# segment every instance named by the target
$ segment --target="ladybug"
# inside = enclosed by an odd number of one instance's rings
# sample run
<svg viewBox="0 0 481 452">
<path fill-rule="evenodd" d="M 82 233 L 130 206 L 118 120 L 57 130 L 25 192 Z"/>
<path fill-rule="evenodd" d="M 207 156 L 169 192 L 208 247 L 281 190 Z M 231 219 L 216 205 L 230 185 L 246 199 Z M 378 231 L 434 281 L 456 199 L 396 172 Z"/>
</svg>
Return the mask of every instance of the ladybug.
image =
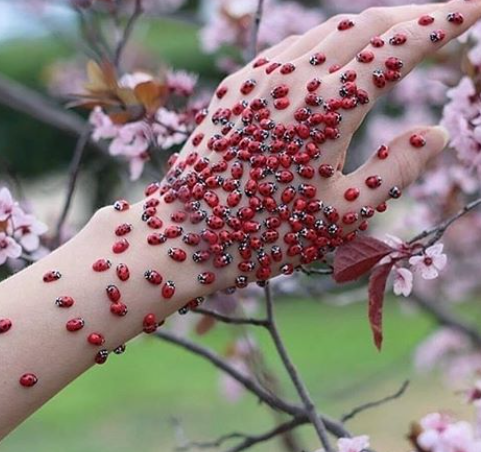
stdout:
<svg viewBox="0 0 481 452">
<path fill-rule="evenodd" d="M 317 52 L 310 57 L 309 62 L 311 65 L 315 66 L 323 64 L 326 60 L 326 56 L 324 53 L 318 52 Z"/>
<path fill-rule="evenodd" d="M 121 263 L 117 265 L 116 271 L 117 277 L 122 281 L 127 281 L 130 277 L 130 272 L 128 266 L 125 264 Z"/>
<path fill-rule="evenodd" d="M 163 278 L 160 273 L 154 270 L 147 270 L 144 274 L 144 278 L 150 283 L 154 285 L 159 285 L 163 282 Z"/>
<path fill-rule="evenodd" d="M 114 285 L 110 285 L 106 287 L 106 292 L 109 299 L 111 301 L 114 303 L 119 301 L 121 297 L 121 294 L 119 289 Z"/>
<path fill-rule="evenodd" d="M 243 288 L 247 287 L 248 284 L 248 280 L 247 276 L 241 275 L 235 278 L 235 286 L 238 288 Z"/>
<path fill-rule="evenodd" d="M 396 186 L 393 186 L 389 191 L 389 196 L 394 199 L 397 199 L 402 196 L 401 195 L 402 193 L 400 188 Z"/>
<path fill-rule="evenodd" d="M 207 272 L 200 273 L 197 277 L 199 283 L 206 285 L 208 284 L 212 284 L 215 280 L 215 274 L 212 272 L 207 271 Z"/>
<path fill-rule="evenodd" d="M 280 272 L 284 275 L 292 275 L 294 272 L 294 268 L 293 264 L 288 263 L 283 265 L 280 268 Z"/>
<path fill-rule="evenodd" d="M 370 218 L 375 215 L 375 210 L 371 207 L 369 206 L 365 206 L 361 208 L 360 213 L 363 218 Z"/>
<path fill-rule="evenodd" d="M 227 253 L 222 253 L 224 254 L 220 254 L 215 257 L 213 263 L 214 267 L 218 268 L 222 268 L 228 266 L 233 260 L 233 256 Z"/>
<path fill-rule="evenodd" d="M 296 67 L 293 63 L 286 63 L 282 65 L 280 69 L 281 74 L 286 75 L 291 73 L 295 71 Z"/>
<path fill-rule="evenodd" d="M 374 175 L 376 176 L 370 176 L 365 180 L 365 184 L 371 189 L 375 189 L 381 186 L 382 182 L 382 178 L 380 176 Z"/>
<path fill-rule="evenodd" d="M 407 42 L 407 37 L 405 34 L 401 33 L 397 33 L 389 39 L 389 44 L 394 46 L 398 46 L 403 45 Z"/>
<path fill-rule="evenodd" d="M 62 276 L 62 275 L 59 271 L 53 270 L 48 272 L 43 275 L 43 280 L 46 284 L 47 283 L 53 282 L 59 280 Z"/>
<path fill-rule="evenodd" d="M 283 253 L 281 247 L 276 245 L 277 246 L 273 246 L 271 250 L 271 257 L 275 262 L 279 262 L 282 261 L 283 257 Z"/>
<path fill-rule="evenodd" d="M 160 233 L 155 233 L 153 234 L 149 234 L 147 238 L 147 243 L 150 245 L 159 245 L 164 243 L 167 241 L 167 237 L 164 234 Z"/>
<path fill-rule="evenodd" d="M 337 27 L 339 31 L 344 31 L 349 29 L 355 26 L 355 23 L 350 19 L 344 19 L 340 21 Z"/>
<path fill-rule="evenodd" d="M 132 225 L 127 223 L 124 223 L 120 225 L 115 229 L 115 234 L 118 236 L 123 236 L 128 234 L 132 231 L 133 227 Z"/>
<path fill-rule="evenodd" d="M 130 208 L 130 204 L 125 200 L 117 200 L 114 204 L 113 206 L 116 211 L 120 211 L 119 212 L 128 210 Z"/>
<path fill-rule="evenodd" d="M 322 81 L 317 78 L 313 78 L 315 79 L 310 80 L 307 85 L 307 87 L 306 85 L 307 91 L 312 92 L 316 91 L 321 85 Z"/>
<path fill-rule="evenodd" d="M 209 259 L 211 255 L 210 251 L 206 250 L 202 250 L 204 251 L 196 251 L 192 256 L 194 262 L 197 263 L 201 263 L 205 262 Z"/>
<path fill-rule="evenodd" d="M 168 250 L 168 254 L 174 261 L 178 262 L 182 262 L 186 260 L 187 255 L 185 251 L 179 248 L 171 248 Z"/>
<path fill-rule="evenodd" d="M 105 339 L 103 335 L 99 333 L 92 333 L 87 337 L 87 341 L 91 344 L 95 346 L 101 346 L 105 343 Z"/>
<path fill-rule="evenodd" d="M 56 306 L 62 308 L 69 308 L 74 305 L 75 302 L 73 298 L 69 296 L 59 296 L 61 297 L 57 297 L 55 301 Z"/>
<path fill-rule="evenodd" d="M 169 280 L 165 282 L 162 288 L 162 294 L 163 298 L 170 299 L 174 295 L 175 291 L 175 284 L 173 281 Z"/>
<path fill-rule="evenodd" d="M 112 263 L 110 260 L 106 259 L 99 259 L 93 263 L 92 268 L 94 271 L 99 272 L 103 272 L 111 268 Z"/>
<path fill-rule="evenodd" d="M 112 351 L 117 355 L 119 355 L 124 353 L 126 349 L 126 345 L 124 344 L 118 346 Z"/>
<path fill-rule="evenodd" d="M 383 71 L 381 70 L 376 70 L 374 71 L 373 72 L 373 81 L 374 85 L 378 88 L 383 88 L 385 87 L 387 83 L 385 75 Z"/>
<path fill-rule="evenodd" d="M 66 327 L 67 331 L 71 332 L 75 332 L 80 330 L 81 329 L 85 326 L 85 321 L 81 318 L 70 319 L 66 324 Z"/>
<path fill-rule="evenodd" d="M 7 332 L 11 329 L 12 325 L 12 324 L 11 320 L 7 319 L 0 319 L 0 334 L 3 334 Z"/>
<path fill-rule="evenodd" d="M 35 385 L 38 381 L 38 379 L 34 374 L 30 373 L 26 373 L 21 376 L 19 380 L 20 385 L 24 387 L 31 387 Z"/>
<path fill-rule="evenodd" d="M 118 254 L 120 254 L 124 252 L 128 249 L 130 245 L 127 239 L 123 238 L 113 244 L 112 249 L 113 253 Z"/>
<path fill-rule="evenodd" d="M 442 30 L 437 30 L 439 31 L 434 31 L 430 34 L 430 38 L 431 42 L 436 43 L 440 42 L 444 40 L 446 36 L 446 33 Z"/>
<path fill-rule="evenodd" d="M 128 311 L 127 307 L 124 303 L 120 302 L 115 302 L 117 303 L 112 303 L 110 306 L 110 310 L 112 314 L 121 317 L 126 316 Z"/>
<path fill-rule="evenodd" d="M 104 349 L 105 350 L 101 350 L 96 354 L 95 359 L 95 363 L 100 364 L 104 364 L 107 360 L 108 359 L 109 353 L 108 351 Z"/>
</svg>

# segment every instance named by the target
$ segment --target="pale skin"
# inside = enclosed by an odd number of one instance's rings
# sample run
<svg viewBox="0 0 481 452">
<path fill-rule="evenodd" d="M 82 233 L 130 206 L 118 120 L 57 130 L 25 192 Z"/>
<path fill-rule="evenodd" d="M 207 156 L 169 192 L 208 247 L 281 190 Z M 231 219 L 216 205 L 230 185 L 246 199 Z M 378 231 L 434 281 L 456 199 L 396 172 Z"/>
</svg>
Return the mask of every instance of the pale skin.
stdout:
<svg viewBox="0 0 481 452">
<path fill-rule="evenodd" d="M 154 312 L 158 320 L 165 319 L 182 307 L 190 300 L 230 286 L 238 273 L 236 264 L 217 271 L 219 276 L 213 285 L 199 285 L 196 280 L 199 271 L 214 270 L 210 265 L 199 266 L 189 259 L 181 263 L 172 261 L 166 254 L 166 248 L 147 246 L 145 224 L 140 220 L 144 200 L 121 214 L 110 207 L 100 210 L 79 234 L 52 254 L 0 284 L 0 319 L 7 318 L 14 322 L 11 330 L 0 336 L 0 439 L 4 437 L 58 392 L 94 364 L 93 358 L 99 349 L 86 341 L 87 334 L 98 332 L 106 337 L 104 348 L 111 350 L 141 333 L 144 315 Z M 289 85 L 291 103 L 304 98 L 306 83 L 315 76 L 323 80 L 320 92 L 325 99 L 339 91 L 339 74 L 348 69 L 357 71 L 357 85 L 368 92 L 371 102 L 345 114 L 340 126 L 341 138 L 323 145 L 323 162 L 336 168 L 334 176 L 328 179 L 317 178 L 313 180 L 325 203 L 336 206 L 341 215 L 354 207 L 343 198 L 347 187 L 362 187 L 367 176 L 380 174 L 384 182 L 378 190 L 363 190 L 354 204 L 359 208 L 366 205 L 376 206 L 387 200 L 390 186 L 406 187 L 420 175 L 430 159 L 442 151 L 448 141 L 445 131 L 438 127 L 420 127 L 405 133 L 389 144 L 390 159 L 382 160 L 374 156 L 353 174 L 343 175 L 342 168 L 348 146 L 354 134 L 377 98 L 386 92 L 375 87 L 371 82 L 373 66 L 358 62 L 355 56 L 365 48 L 373 52 L 379 62 L 393 56 L 403 60 L 403 77 L 427 56 L 464 32 L 481 17 L 481 0 L 455 0 L 450 3 L 370 9 L 359 15 L 341 15 L 333 18 L 302 36 L 291 37 L 260 55 L 274 61 L 295 63 L 297 68 L 288 80 L 264 77 L 264 69 L 254 69 L 251 64 L 221 83 L 230 89 L 221 100 L 214 98 L 210 111 L 215 111 L 220 106 L 230 107 L 239 97 L 238 87 L 247 79 L 257 78 L 257 90 L 243 98 L 268 97 L 273 86 L 281 82 Z M 122 299 L 130 310 L 124 318 L 110 314 L 104 288 L 112 283 L 115 266 L 122 262 L 129 266 L 131 277 L 128 282 L 115 282 L 122 292 Z M 175 280 L 176 292 L 170 300 L 160 300 L 158 287 L 147 283 L 143 275 L 147 269 L 156 269 L 167 280 Z M 112 252 L 115 228 L 123 222 L 133 224 L 133 230 L 129 236 L 130 248 L 118 256 Z M 374 35 L 384 37 L 386 41 L 397 32 L 405 33 L 409 39 L 404 46 L 387 46 L 373 49 L 369 42 Z M 108 272 L 94 273 L 91 264 L 98 258 L 109 258 L 114 264 Z M 65 323 L 76 316 L 85 319 L 85 328 L 74 333 L 66 332 Z M 38 383 L 30 388 L 21 387 L 19 377 L 28 371 L 38 376 Z M 322 52 L 328 57 L 328 64 L 314 68 L 308 62 L 313 52 Z M 161 203 L 157 214 L 168 226 L 170 213 L 176 209 L 174 204 Z M 69 310 L 55 307 L 55 299 L 63 295 L 72 296 L 76 302 Z M 298 104 L 273 113 L 275 120 L 288 122 Z M 60 280 L 46 284 L 42 282 L 43 275 L 49 270 L 60 270 L 63 276 Z M 193 134 L 201 132 L 208 137 L 217 132 L 210 121 L 204 121 Z M 433 43 L 429 38 L 431 32 L 442 28 L 447 36 L 442 42 Z M 414 134 L 420 135 L 426 143 L 422 149 L 413 149 L 409 138 Z M 448 23 L 445 18 L 452 12 L 463 13 L 463 24 Z M 337 29 L 339 21 L 347 18 L 355 22 L 354 28 L 341 32 Z M 436 20 L 432 25 L 419 27 L 418 17 L 429 14 Z M 196 151 L 214 161 L 218 156 L 201 145 Z M 184 157 L 192 151 L 193 145 L 188 141 L 179 157 Z M 341 65 L 340 71 L 329 75 L 328 69 L 333 64 Z M 183 246 L 180 238 L 170 242 L 171 246 Z M 358 223 L 345 229 L 354 230 Z"/>
</svg>

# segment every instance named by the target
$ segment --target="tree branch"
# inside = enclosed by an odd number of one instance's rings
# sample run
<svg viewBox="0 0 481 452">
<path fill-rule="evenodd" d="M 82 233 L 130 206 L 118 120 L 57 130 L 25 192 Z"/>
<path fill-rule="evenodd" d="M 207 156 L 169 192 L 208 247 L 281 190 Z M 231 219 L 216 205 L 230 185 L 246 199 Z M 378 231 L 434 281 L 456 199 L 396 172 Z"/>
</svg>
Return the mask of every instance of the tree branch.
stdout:
<svg viewBox="0 0 481 452">
<path fill-rule="evenodd" d="M 86 121 L 79 115 L 71 111 L 64 109 L 39 93 L 0 74 L 0 104 L 27 115 L 45 124 L 77 137 L 81 136 L 85 128 Z M 90 145 L 104 153 L 108 152 L 107 147 L 90 139 Z"/>
<path fill-rule="evenodd" d="M 267 320 L 258 319 L 252 318 L 239 318 L 227 316 L 211 310 L 203 308 L 197 308 L 191 311 L 193 313 L 205 315 L 213 318 L 223 323 L 237 325 L 250 325 L 255 326 L 268 327 L 269 323 Z"/>
<path fill-rule="evenodd" d="M 453 223 L 468 213 L 476 208 L 481 205 L 481 198 L 478 198 L 465 206 L 453 216 L 447 219 L 438 225 L 428 230 L 423 231 L 423 232 L 416 236 L 407 243 L 412 244 L 426 238 L 432 236 L 428 242 L 423 246 L 426 248 L 432 245 L 441 239 L 444 234 Z"/>
<path fill-rule="evenodd" d="M 328 431 L 323 421 L 319 416 L 316 411 L 315 405 L 312 401 L 307 388 L 304 384 L 296 368 L 290 358 L 285 347 L 276 325 L 274 314 L 273 302 L 269 282 L 265 287 L 265 294 L 267 311 L 267 315 L 269 322 L 268 328 L 274 343 L 284 365 L 304 405 L 307 415 L 315 429 L 320 440 L 327 452 L 334 452 L 328 436 Z"/>
<path fill-rule="evenodd" d="M 248 50 L 247 59 L 250 61 L 254 59 L 257 54 L 258 40 L 259 31 L 263 13 L 264 0 L 258 0 L 256 12 L 253 21 L 251 32 L 250 46 Z"/>
<path fill-rule="evenodd" d="M 346 414 L 341 417 L 341 421 L 344 423 L 352 419 L 359 414 L 367 410 L 378 407 L 389 402 L 399 398 L 403 396 L 408 388 L 410 383 L 409 380 L 406 380 L 397 391 L 393 394 L 376 401 L 366 403 L 359 406 L 355 408 L 350 412 Z"/>
<path fill-rule="evenodd" d="M 411 295 L 410 300 L 411 300 L 424 311 L 432 316 L 439 324 L 450 328 L 464 335 L 469 338 L 475 347 L 481 349 L 481 332 L 473 325 L 464 322 L 458 318 L 441 304 L 428 301 L 421 297 L 415 295 Z"/>
<path fill-rule="evenodd" d="M 87 124 L 83 132 L 78 138 L 68 172 L 69 176 L 66 196 L 61 213 L 57 222 L 55 235 L 53 243 L 54 247 L 59 247 L 61 240 L 61 236 L 63 227 L 70 209 L 77 182 L 81 164 L 84 152 L 91 136 L 91 127 Z"/>
<path fill-rule="evenodd" d="M 119 68 L 123 52 L 130 38 L 136 22 L 143 13 L 142 0 L 135 0 L 135 4 L 134 9 L 132 14 L 129 18 L 125 27 L 123 31 L 122 36 L 117 45 L 115 50 L 114 61 L 113 60 L 114 65 L 117 69 Z"/>
<path fill-rule="evenodd" d="M 156 334 L 158 338 L 181 347 L 193 353 L 206 359 L 218 368 L 229 375 L 246 388 L 250 392 L 257 396 L 263 402 L 275 410 L 279 410 L 294 416 L 302 414 L 302 409 L 285 401 L 270 393 L 257 382 L 239 371 L 228 363 L 214 352 L 191 341 L 185 338 L 179 337 L 167 331 L 158 330 Z"/>
</svg>

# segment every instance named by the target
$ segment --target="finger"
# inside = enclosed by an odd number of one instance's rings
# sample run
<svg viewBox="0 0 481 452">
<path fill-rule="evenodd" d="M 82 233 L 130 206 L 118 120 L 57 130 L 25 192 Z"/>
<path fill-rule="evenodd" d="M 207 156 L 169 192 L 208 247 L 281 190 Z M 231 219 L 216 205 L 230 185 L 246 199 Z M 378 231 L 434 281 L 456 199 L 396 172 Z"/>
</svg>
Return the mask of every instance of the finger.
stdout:
<svg viewBox="0 0 481 452">
<path fill-rule="evenodd" d="M 254 59 L 254 61 L 264 58 L 270 60 L 275 59 L 287 49 L 291 47 L 296 45 L 296 44 L 302 37 L 298 35 L 290 35 L 284 39 L 280 42 L 269 48 L 259 53 Z M 248 65 L 249 70 L 251 65 Z"/>
<path fill-rule="evenodd" d="M 359 169 L 337 181 L 339 191 L 345 195 L 341 205 L 341 211 L 357 215 L 360 222 L 366 214 L 366 208 L 372 214 L 379 205 L 382 212 L 388 199 L 395 199 L 401 196 L 402 190 L 418 178 L 425 168 L 428 162 L 445 148 L 449 138 L 447 131 L 440 126 L 431 127 L 417 128 L 403 134 L 396 138 L 387 146 L 383 146 Z M 360 193 L 355 199 L 350 201 L 346 198 L 351 199 L 349 194 Z"/>
<path fill-rule="evenodd" d="M 420 16 L 414 20 L 397 24 L 381 37 L 384 44 L 380 47 L 368 46 L 341 71 L 353 71 L 357 76 L 355 83 L 368 94 L 370 102 L 363 105 L 353 110 L 352 114 L 347 115 L 345 125 L 350 129 L 359 125 L 376 100 L 403 78 L 424 59 L 469 29 L 475 22 L 481 18 L 481 0 L 454 0 L 443 5 L 429 15 Z M 373 60 L 368 63 L 363 62 L 363 56 Z"/>
<path fill-rule="evenodd" d="M 286 61 L 298 60 L 298 64 L 304 64 L 317 54 L 325 56 L 325 62 L 315 67 L 315 75 L 318 76 L 329 72 L 348 63 L 353 57 L 367 45 L 372 37 L 385 33 L 391 27 L 398 23 L 411 20 L 423 14 L 431 13 L 439 8 L 439 4 L 427 4 L 425 5 L 411 5 L 396 7 L 385 7 L 369 8 L 359 15 L 352 15 L 336 16 L 336 21 L 329 22 L 330 32 L 324 36 L 320 33 L 319 37 L 313 32 L 309 43 L 302 38 L 292 47 L 279 56 Z M 298 48 L 304 52 L 295 53 Z"/>
</svg>

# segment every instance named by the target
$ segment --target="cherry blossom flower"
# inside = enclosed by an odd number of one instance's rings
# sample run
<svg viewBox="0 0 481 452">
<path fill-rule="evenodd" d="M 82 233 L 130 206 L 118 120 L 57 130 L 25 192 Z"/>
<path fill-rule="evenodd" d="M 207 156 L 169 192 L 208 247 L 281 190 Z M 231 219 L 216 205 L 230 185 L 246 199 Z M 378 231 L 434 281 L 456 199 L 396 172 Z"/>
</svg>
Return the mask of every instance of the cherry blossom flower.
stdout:
<svg viewBox="0 0 481 452">
<path fill-rule="evenodd" d="M 134 89 L 138 85 L 153 80 L 153 75 L 143 72 L 135 72 L 133 73 L 128 73 L 123 75 L 119 80 L 119 86 L 127 88 Z"/>
<path fill-rule="evenodd" d="M 432 413 L 421 420 L 420 425 L 424 431 L 417 437 L 416 441 L 421 448 L 429 452 L 479 452 L 481 449 L 481 440 L 476 439 L 474 430 L 472 425 L 467 422 L 456 422 L 447 415 L 439 413 Z"/>
<path fill-rule="evenodd" d="M 156 133 L 158 145 L 163 149 L 167 149 L 175 145 L 183 143 L 187 137 L 187 129 L 185 125 L 181 123 L 179 115 L 172 111 L 170 111 L 164 108 L 160 108 L 157 112 L 156 117 L 157 122 L 154 126 L 154 132 Z"/>
<path fill-rule="evenodd" d="M 0 265 L 3 265 L 9 257 L 10 258 L 15 259 L 20 257 L 22 253 L 22 248 L 13 238 L 9 236 L 4 232 L 0 232 Z"/>
<path fill-rule="evenodd" d="M 188 97 L 193 94 L 198 80 L 198 75 L 196 74 L 181 70 L 173 71 L 175 70 L 171 70 L 167 72 L 167 84 L 172 93 L 182 96 Z"/>
<path fill-rule="evenodd" d="M 393 288 L 394 294 L 398 296 L 402 295 L 407 298 L 411 293 L 413 288 L 413 274 L 409 269 L 400 267 L 396 267 L 394 271 L 394 281 Z"/>
<path fill-rule="evenodd" d="M 12 196 L 9 190 L 4 186 L 0 191 L 0 222 L 7 221 L 5 220 L 9 219 L 14 212 L 17 205 L 14 201 Z"/>
<path fill-rule="evenodd" d="M 370 446 L 369 437 L 365 435 L 351 438 L 342 438 L 338 440 L 337 445 L 339 452 L 362 452 Z"/>
<path fill-rule="evenodd" d="M 14 222 L 14 229 L 15 227 L 14 237 L 27 252 L 32 252 L 38 249 L 40 244 L 40 240 L 39 236 L 47 232 L 48 228 L 45 224 L 36 219 L 34 215 L 23 213 L 25 212 L 19 212 L 19 214 L 15 215 Z"/>
<path fill-rule="evenodd" d="M 444 245 L 439 243 L 426 249 L 423 255 L 419 256 L 414 256 L 409 259 L 409 263 L 413 266 L 414 271 L 419 272 L 422 278 L 428 280 L 434 279 L 438 277 L 440 271 L 444 269 L 447 263 L 447 256 L 443 252 Z"/>
<path fill-rule="evenodd" d="M 92 136 L 93 140 L 98 141 L 102 139 L 111 139 L 116 138 L 119 132 L 120 127 L 114 124 L 108 115 L 104 113 L 102 109 L 96 106 L 90 115 L 89 121 L 93 128 Z"/>
</svg>

